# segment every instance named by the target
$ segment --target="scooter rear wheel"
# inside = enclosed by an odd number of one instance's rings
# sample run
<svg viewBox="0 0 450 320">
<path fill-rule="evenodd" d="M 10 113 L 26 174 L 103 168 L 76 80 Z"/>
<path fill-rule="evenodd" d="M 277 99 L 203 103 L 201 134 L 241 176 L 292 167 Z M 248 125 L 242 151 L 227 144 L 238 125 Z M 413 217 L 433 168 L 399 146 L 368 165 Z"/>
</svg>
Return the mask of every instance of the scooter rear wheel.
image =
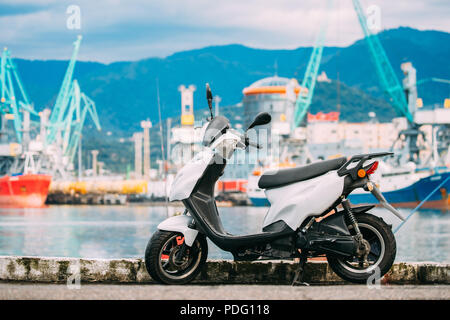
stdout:
<svg viewBox="0 0 450 320">
<path fill-rule="evenodd" d="M 327 255 L 328 262 L 331 268 L 337 275 L 346 280 L 355 283 L 367 283 L 372 280 L 379 279 L 387 273 L 393 264 L 396 256 L 396 242 L 390 226 L 385 223 L 382 218 L 366 213 L 356 214 L 355 217 L 364 239 L 370 244 L 370 251 L 367 259 L 370 265 L 361 265 L 360 261 L 357 257 L 345 258 L 329 255 Z M 349 229 L 352 234 L 356 234 L 350 224 Z"/>
<path fill-rule="evenodd" d="M 199 234 L 191 247 L 187 247 L 182 257 L 176 257 L 184 244 L 184 236 L 180 233 L 157 230 L 148 242 L 145 253 L 145 263 L 147 271 L 155 281 L 166 284 L 186 284 L 193 280 L 199 273 L 206 260 L 208 252 L 208 248 L 206 239 L 203 235 Z"/>
</svg>

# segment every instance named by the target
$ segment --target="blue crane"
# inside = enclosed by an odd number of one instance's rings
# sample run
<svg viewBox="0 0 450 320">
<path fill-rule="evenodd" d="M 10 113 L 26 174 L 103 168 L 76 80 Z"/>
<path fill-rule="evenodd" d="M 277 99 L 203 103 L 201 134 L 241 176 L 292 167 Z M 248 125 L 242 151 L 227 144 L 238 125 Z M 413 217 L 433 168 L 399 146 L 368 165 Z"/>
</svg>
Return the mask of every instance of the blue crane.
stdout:
<svg viewBox="0 0 450 320">
<path fill-rule="evenodd" d="M 72 89 L 72 82 L 73 74 L 79 49 L 82 37 L 79 35 L 74 43 L 74 49 L 59 92 L 54 106 L 50 115 L 49 122 L 48 126 L 49 126 L 46 138 L 46 144 L 51 144 L 55 140 L 58 130 L 64 125 L 63 120 L 68 107 Z"/>
<path fill-rule="evenodd" d="M 311 104 L 316 82 L 320 64 L 321 62 L 326 32 L 328 26 L 327 19 L 325 19 L 317 37 L 314 46 L 302 81 L 301 88 L 296 101 L 294 112 L 292 130 L 300 126 L 303 122 L 309 108 Z M 328 2 L 328 7 L 330 7 L 330 2 Z"/>
<path fill-rule="evenodd" d="M 97 129 L 101 129 L 99 120 L 94 101 L 81 91 L 77 80 L 73 79 L 73 75 L 82 37 L 78 36 L 77 40 L 74 43 L 74 49 L 59 92 L 47 125 L 47 134 L 45 140 L 46 144 L 57 144 L 62 157 L 68 158 L 68 163 L 72 162 L 76 153 L 77 147 L 79 143 L 86 117 L 89 114 Z M 55 139 L 59 137 L 62 139 Z"/>
<path fill-rule="evenodd" d="M 18 73 L 17 68 L 14 63 L 6 47 L 3 51 L 1 58 L 0 77 L 0 89 L 1 93 L 0 104 L 0 113 L 3 115 L 8 115 L 6 119 L 12 119 L 13 121 L 17 143 L 21 143 L 22 139 L 23 129 L 21 112 L 28 112 L 38 117 L 38 113 L 34 110 L 33 106 L 30 102 Z M 16 94 L 15 87 L 17 87 L 19 95 Z"/>
<path fill-rule="evenodd" d="M 372 33 L 367 23 L 367 18 L 364 13 L 359 0 L 353 0 L 353 5 L 363 32 L 365 37 L 365 41 L 368 47 L 369 52 L 382 88 L 387 95 L 392 105 L 398 116 L 407 118 L 408 124 L 408 128 L 400 133 L 398 137 L 405 136 L 406 146 L 403 153 L 408 154 L 409 161 L 419 162 L 419 154 L 420 150 L 417 144 L 418 136 L 424 134 L 419 130 L 419 126 L 415 122 L 414 118 L 416 110 L 417 90 L 417 85 L 415 75 L 415 70 L 412 65 L 406 63 L 402 65 L 402 69 L 405 68 L 404 72 L 408 75 L 404 80 L 405 86 L 402 86 L 396 75 L 384 49 L 377 35 Z"/>
<path fill-rule="evenodd" d="M 74 80 L 71 87 L 72 89 L 70 93 L 69 92 L 70 106 L 69 111 L 64 121 L 64 125 L 65 129 L 63 143 L 63 155 L 69 158 L 70 162 L 72 162 L 76 153 L 80 138 L 82 134 L 82 130 L 86 119 L 87 114 L 89 114 L 95 125 L 97 130 L 101 130 L 100 122 L 99 119 L 94 101 L 87 96 L 82 92 L 80 90 L 77 80 Z"/>
<path fill-rule="evenodd" d="M 415 110 L 410 110 L 401 84 L 396 75 L 384 49 L 377 35 L 372 33 L 369 28 L 367 23 L 367 19 L 360 4 L 359 0 L 353 0 L 353 5 L 363 32 L 369 51 L 373 63 L 382 88 L 387 95 L 398 116 L 402 116 L 406 118 L 410 124 L 414 124 L 414 114 Z"/>
</svg>

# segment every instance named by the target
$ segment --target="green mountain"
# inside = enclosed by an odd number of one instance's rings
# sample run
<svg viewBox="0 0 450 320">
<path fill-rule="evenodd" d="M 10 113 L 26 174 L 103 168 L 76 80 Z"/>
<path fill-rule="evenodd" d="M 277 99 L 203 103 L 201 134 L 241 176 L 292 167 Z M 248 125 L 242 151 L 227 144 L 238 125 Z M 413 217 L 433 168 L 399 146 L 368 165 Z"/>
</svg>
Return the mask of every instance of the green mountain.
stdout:
<svg viewBox="0 0 450 320">
<path fill-rule="evenodd" d="M 276 71 L 279 76 L 302 78 L 312 49 L 308 46 L 292 50 L 267 50 L 250 48 L 240 45 L 228 45 L 226 46 L 214 46 L 176 53 L 163 59 L 153 58 L 131 62 L 120 62 L 108 64 L 85 62 L 77 62 L 75 74 L 83 91 L 95 101 L 104 127 L 114 130 L 128 131 L 138 128 L 140 120 L 149 117 L 154 123 L 158 119 L 156 91 L 156 82 L 158 78 L 159 83 L 163 117 L 172 117 L 179 114 L 180 96 L 177 89 L 180 84 L 193 84 L 198 87 L 194 99 L 195 108 L 206 108 L 204 97 L 204 86 L 207 81 L 211 84 L 214 93 L 222 97 L 221 105 L 232 105 L 241 101 L 243 88 L 261 78 L 273 75 Z M 411 61 L 418 71 L 418 79 L 431 77 L 450 78 L 450 66 L 447 61 L 450 51 L 450 34 L 438 31 L 421 31 L 409 28 L 399 28 L 381 32 L 379 37 L 399 78 L 403 77 L 399 66 L 403 61 Z M 376 76 L 364 41 L 360 40 L 345 48 L 325 47 L 321 68 L 332 79 L 339 79 L 343 84 L 360 89 L 376 97 L 382 97 Z M 27 91 L 38 109 L 51 106 L 55 99 L 67 65 L 66 61 L 15 60 Z M 355 102 L 356 95 L 347 104 L 344 90 L 341 94 L 341 102 L 344 119 L 355 121 L 351 117 L 355 110 L 345 110 L 346 104 L 350 107 L 365 104 Z M 443 92 L 448 95 L 448 88 L 443 86 L 441 90 L 428 94 L 430 90 L 418 90 L 425 102 L 435 102 Z M 375 110 L 380 117 L 385 120 L 395 115 L 391 109 Z M 324 100 L 325 91 L 318 90 L 314 96 L 313 106 Z M 363 92 L 359 93 L 361 99 L 367 98 Z M 333 86 L 329 86 L 330 91 L 336 91 Z"/>
<path fill-rule="evenodd" d="M 154 123 L 158 123 L 157 94 L 156 83 L 159 82 L 162 113 L 163 118 L 180 116 L 180 94 L 177 86 L 194 84 L 197 88 L 194 97 L 194 109 L 206 108 L 204 88 L 206 82 L 210 83 L 213 93 L 222 97 L 221 106 L 235 105 L 242 100 L 242 90 L 255 81 L 276 74 L 283 77 L 296 78 L 301 82 L 312 48 L 303 46 L 292 50 L 263 50 L 236 44 L 223 46 L 214 46 L 176 53 L 165 58 L 150 58 L 142 60 L 107 64 L 79 61 L 76 65 L 74 77 L 79 81 L 81 89 L 95 101 L 103 129 L 101 134 L 91 132 L 92 125 L 87 124 L 85 137 L 91 137 L 91 141 L 117 148 L 119 138 L 128 139 L 139 127 L 140 121 L 148 118 Z M 389 121 L 396 113 L 386 100 L 379 87 L 378 82 L 365 42 L 360 40 L 347 47 L 325 47 L 320 71 L 325 71 L 333 81 L 329 83 L 318 83 L 311 107 L 311 112 L 336 110 L 340 104 L 341 119 L 348 121 L 367 121 L 369 111 L 374 111 L 380 121 Z M 402 62 L 411 61 L 416 68 L 418 79 L 434 77 L 450 79 L 450 66 L 447 61 L 450 54 L 450 34 L 438 31 L 422 31 L 403 27 L 380 32 L 379 37 L 400 80 L 402 76 L 400 68 Z M 39 110 L 53 105 L 67 66 L 68 61 L 48 61 L 15 59 L 19 72 L 29 96 Z M 423 98 L 426 105 L 442 101 L 449 93 L 448 85 L 426 84 L 419 88 L 419 96 Z M 157 152 L 159 137 L 151 149 Z M 90 141 L 85 139 L 84 147 L 90 147 Z M 125 149 L 131 153 L 133 149 Z"/>
</svg>

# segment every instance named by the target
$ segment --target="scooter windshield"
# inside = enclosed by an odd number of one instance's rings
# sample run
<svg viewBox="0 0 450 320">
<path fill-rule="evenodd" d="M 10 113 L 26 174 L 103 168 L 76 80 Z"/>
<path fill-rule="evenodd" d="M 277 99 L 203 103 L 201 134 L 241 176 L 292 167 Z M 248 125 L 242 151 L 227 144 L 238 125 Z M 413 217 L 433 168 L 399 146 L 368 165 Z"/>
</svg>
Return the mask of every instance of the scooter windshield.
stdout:
<svg viewBox="0 0 450 320">
<path fill-rule="evenodd" d="M 216 116 L 215 118 L 211 120 L 206 129 L 203 139 L 203 145 L 205 146 L 209 146 L 223 134 L 225 133 L 228 128 L 229 130 L 230 124 L 229 120 L 225 117 L 221 116 Z"/>
</svg>

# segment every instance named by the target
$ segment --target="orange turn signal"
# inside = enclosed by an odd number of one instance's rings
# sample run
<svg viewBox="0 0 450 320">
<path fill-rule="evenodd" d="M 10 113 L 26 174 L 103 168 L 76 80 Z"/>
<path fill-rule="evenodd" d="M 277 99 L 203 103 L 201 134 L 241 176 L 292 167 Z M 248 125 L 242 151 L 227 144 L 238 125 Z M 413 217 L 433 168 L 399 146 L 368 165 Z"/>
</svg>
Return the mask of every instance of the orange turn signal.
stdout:
<svg viewBox="0 0 450 320">
<path fill-rule="evenodd" d="M 366 171 L 363 169 L 359 169 L 357 173 L 358 175 L 358 177 L 363 178 L 366 176 Z"/>
</svg>

